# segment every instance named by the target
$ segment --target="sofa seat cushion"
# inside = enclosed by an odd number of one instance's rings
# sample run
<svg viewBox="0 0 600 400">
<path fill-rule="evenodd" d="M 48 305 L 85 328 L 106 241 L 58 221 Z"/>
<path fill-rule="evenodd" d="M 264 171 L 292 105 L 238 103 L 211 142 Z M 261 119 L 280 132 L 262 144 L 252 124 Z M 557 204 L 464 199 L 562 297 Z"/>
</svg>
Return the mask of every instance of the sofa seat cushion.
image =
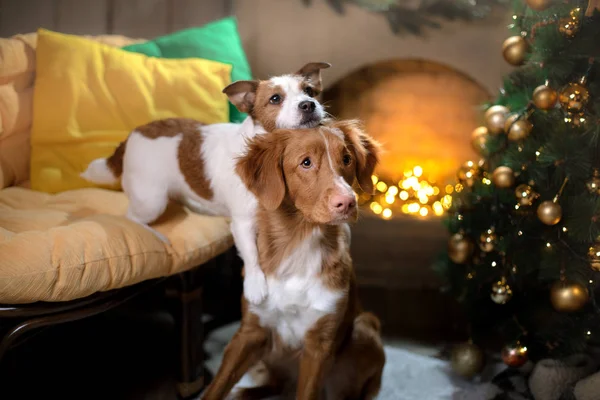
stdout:
<svg viewBox="0 0 600 400">
<path fill-rule="evenodd" d="M 147 229 L 123 217 L 127 208 L 128 200 L 122 192 L 91 188 L 68 191 L 53 195 L 18 187 L 0 189 L 0 304 L 66 301 L 84 297 L 94 293 L 124 287 L 146 280 L 175 274 L 202 264 L 227 250 L 233 243 L 227 219 L 196 214 L 177 204 L 170 204 L 166 212 L 152 227 L 170 239 L 169 245 L 163 242 Z"/>
</svg>

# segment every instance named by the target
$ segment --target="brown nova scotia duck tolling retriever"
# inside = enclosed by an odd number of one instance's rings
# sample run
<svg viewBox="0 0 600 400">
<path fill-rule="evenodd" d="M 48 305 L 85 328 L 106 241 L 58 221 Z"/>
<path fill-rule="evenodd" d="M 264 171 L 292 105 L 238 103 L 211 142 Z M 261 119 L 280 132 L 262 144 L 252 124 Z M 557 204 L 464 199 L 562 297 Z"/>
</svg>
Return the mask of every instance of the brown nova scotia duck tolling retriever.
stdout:
<svg viewBox="0 0 600 400">
<path fill-rule="evenodd" d="M 225 399 L 242 376 L 257 363 L 265 367 L 267 375 L 259 387 L 242 389 L 234 394 L 234 398 L 255 399 L 278 395 L 286 395 L 300 399 L 354 400 L 375 398 L 379 390 L 385 359 L 380 336 L 380 322 L 373 314 L 362 311 L 357 298 L 355 277 L 349 250 L 349 223 L 357 219 L 356 196 L 351 186 L 355 179 L 365 191 L 373 191 L 371 176 L 376 165 L 379 145 L 362 131 L 355 121 L 339 121 L 315 128 L 294 130 L 280 130 L 255 137 L 249 142 L 248 151 L 237 163 L 237 171 L 245 184 L 258 198 L 259 208 L 256 219 L 259 260 L 267 279 L 267 298 L 261 304 L 251 304 L 242 298 L 243 315 L 241 326 L 226 349 L 221 367 L 202 398 L 209 400 Z"/>
</svg>

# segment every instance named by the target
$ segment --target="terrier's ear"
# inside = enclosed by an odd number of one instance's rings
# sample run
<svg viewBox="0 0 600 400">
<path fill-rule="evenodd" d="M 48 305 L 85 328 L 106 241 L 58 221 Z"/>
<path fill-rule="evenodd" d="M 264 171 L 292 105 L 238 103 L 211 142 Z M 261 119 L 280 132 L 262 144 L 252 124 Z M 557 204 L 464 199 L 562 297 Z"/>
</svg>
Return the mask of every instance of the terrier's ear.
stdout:
<svg viewBox="0 0 600 400">
<path fill-rule="evenodd" d="M 257 198 L 260 204 L 264 206 L 267 210 L 274 210 L 278 208 L 283 201 L 286 190 L 283 174 L 283 169 L 281 161 L 281 157 L 284 149 L 284 145 L 281 139 L 281 133 L 267 133 L 262 135 L 258 135 L 248 141 L 247 149 L 247 153 L 238 159 L 236 166 L 236 171 L 246 186 Z"/>
<path fill-rule="evenodd" d="M 321 69 L 326 69 L 331 67 L 331 64 L 324 62 L 313 62 L 307 64 L 297 71 L 295 75 L 300 75 L 307 79 L 310 84 L 314 86 L 314 88 L 320 91 L 322 90 Z"/>
<path fill-rule="evenodd" d="M 240 112 L 247 113 L 252 111 L 256 97 L 256 93 L 259 83 L 258 81 L 252 80 L 247 81 L 237 81 L 224 88 L 222 92 L 226 94 L 231 102 Z"/>
<path fill-rule="evenodd" d="M 354 120 L 347 120 L 335 122 L 330 126 L 338 128 L 344 133 L 346 143 L 349 149 L 354 153 L 356 160 L 356 178 L 362 190 L 368 194 L 372 194 L 374 190 L 372 176 L 379 159 L 379 155 L 381 151 L 381 145 L 374 139 L 365 133 L 358 122 Z"/>
</svg>

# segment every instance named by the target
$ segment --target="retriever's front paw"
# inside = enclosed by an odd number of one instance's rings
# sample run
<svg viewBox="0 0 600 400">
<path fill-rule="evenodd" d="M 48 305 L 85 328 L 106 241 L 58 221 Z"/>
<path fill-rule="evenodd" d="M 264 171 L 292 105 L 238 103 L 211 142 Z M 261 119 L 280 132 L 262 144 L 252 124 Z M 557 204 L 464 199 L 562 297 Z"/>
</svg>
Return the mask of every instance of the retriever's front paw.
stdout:
<svg viewBox="0 0 600 400">
<path fill-rule="evenodd" d="M 258 304 L 262 303 L 265 299 L 267 295 L 267 284 L 265 275 L 262 272 L 256 273 L 247 274 L 244 279 L 244 295 L 249 302 L 253 304 Z"/>
</svg>

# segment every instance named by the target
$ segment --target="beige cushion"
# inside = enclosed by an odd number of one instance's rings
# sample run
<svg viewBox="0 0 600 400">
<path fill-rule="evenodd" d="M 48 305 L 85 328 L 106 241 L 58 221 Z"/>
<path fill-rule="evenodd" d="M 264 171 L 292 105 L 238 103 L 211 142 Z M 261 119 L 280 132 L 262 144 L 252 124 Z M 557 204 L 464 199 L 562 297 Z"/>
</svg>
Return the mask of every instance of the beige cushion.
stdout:
<svg viewBox="0 0 600 400">
<path fill-rule="evenodd" d="M 171 245 L 166 245 L 148 230 L 124 218 L 128 202 L 126 196 L 121 192 L 98 189 L 82 189 L 51 195 L 17 187 L 0 189 L 0 303 L 28 303 L 38 301 L 67 301 L 87 296 L 96 292 L 119 288 L 150 279 L 174 274 L 202 264 L 231 247 L 233 243 L 227 219 L 195 214 L 176 204 L 171 204 L 164 215 L 153 227 L 169 238 Z"/>
</svg>

